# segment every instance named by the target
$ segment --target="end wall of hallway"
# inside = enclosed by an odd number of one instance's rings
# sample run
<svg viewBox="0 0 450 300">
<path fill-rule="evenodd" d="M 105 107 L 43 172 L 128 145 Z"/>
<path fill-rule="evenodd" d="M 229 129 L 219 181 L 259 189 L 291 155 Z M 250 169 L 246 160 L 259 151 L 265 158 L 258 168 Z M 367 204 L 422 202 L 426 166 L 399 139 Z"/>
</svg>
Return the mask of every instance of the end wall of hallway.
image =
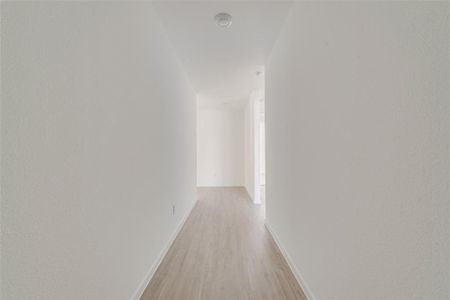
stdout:
<svg viewBox="0 0 450 300">
<path fill-rule="evenodd" d="M 207 98 L 205 99 L 199 97 L 197 116 L 197 186 L 202 187 L 209 187 L 244 186 L 244 111 L 242 107 Z"/>
</svg>

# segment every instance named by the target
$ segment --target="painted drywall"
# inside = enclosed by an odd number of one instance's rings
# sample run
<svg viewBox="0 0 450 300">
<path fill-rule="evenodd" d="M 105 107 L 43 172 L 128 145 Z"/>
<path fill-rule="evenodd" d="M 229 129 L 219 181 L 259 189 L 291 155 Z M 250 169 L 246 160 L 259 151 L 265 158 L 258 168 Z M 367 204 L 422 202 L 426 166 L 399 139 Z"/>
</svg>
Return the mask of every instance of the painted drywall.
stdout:
<svg viewBox="0 0 450 300">
<path fill-rule="evenodd" d="M 195 94 L 153 13 L 151 3 L 133 2 L 2 2 L 1 48 L 2 78 L 2 221 L 2 292 L 1 299 L 93 299 L 131 299 L 138 289 L 178 225 L 195 201 L 195 146 Z M 173 203 L 177 208 L 172 216 Z"/>
<path fill-rule="evenodd" d="M 244 112 L 243 108 L 237 108 L 233 106 L 220 104 L 214 105 L 202 105 L 206 100 L 198 100 L 202 102 L 198 105 L 197 118 L 197 186 L 244 186 Z"/>
<path fill-rule="evenodd" d="M 266 104 L 267 220 L 316 300 L 396 300 L 419 299 L 435 300 L 450 299 L 450 247 L 449 140 L 450 134 L 449 89 L 450 51 L 449 2 L 416 3 L 397 2 L 369 3 L 303 3 L 296 2 L 266 65 Z"/>
</svg>

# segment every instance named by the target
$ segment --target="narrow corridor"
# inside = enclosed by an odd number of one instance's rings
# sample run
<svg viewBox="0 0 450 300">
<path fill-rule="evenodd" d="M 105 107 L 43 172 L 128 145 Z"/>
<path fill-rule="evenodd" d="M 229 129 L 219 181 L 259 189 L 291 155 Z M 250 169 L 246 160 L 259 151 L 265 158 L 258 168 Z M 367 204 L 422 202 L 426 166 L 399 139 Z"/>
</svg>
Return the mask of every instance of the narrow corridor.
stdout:
<svg viewBox="0 0 450 300">
<path fill-rule="evenodd" d="M 404 1 L 190 0 L 40 1 L 0 0 L 0 300 L 450 300 L 450 1 Z"/>
</svg>

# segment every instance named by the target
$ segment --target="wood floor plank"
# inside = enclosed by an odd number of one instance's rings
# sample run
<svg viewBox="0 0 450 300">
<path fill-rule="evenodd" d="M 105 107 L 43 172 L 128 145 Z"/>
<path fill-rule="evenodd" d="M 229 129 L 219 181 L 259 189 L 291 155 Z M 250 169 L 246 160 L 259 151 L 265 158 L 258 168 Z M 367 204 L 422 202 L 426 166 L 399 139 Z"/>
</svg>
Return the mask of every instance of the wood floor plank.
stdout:
<svg viewBox="0 0 450 300">
<path fill-rule="evenodd" d="M 192 212 L 143 294 L 141 300 L 247 300 L 307 300 L 288 266 L 265 226 L 261 207 L 254 205 L 243 188 L 198 188 L 198 201 Z"/>
</svg>

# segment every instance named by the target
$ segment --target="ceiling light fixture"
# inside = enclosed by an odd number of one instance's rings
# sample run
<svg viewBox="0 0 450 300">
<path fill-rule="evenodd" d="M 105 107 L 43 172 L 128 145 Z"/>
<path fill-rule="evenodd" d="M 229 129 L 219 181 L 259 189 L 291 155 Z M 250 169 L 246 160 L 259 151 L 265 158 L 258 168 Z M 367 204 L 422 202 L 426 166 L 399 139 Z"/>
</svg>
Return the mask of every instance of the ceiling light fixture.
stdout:
<svg viewBox="0 0 450 300">
<path fill-rule="evenodd" d="M 214 19 L 217 24 L 221 27 L 229 27 L 232 23 L 232 17 L 230 14 L 222 12 L 215 15 Z"/>
</svg>

